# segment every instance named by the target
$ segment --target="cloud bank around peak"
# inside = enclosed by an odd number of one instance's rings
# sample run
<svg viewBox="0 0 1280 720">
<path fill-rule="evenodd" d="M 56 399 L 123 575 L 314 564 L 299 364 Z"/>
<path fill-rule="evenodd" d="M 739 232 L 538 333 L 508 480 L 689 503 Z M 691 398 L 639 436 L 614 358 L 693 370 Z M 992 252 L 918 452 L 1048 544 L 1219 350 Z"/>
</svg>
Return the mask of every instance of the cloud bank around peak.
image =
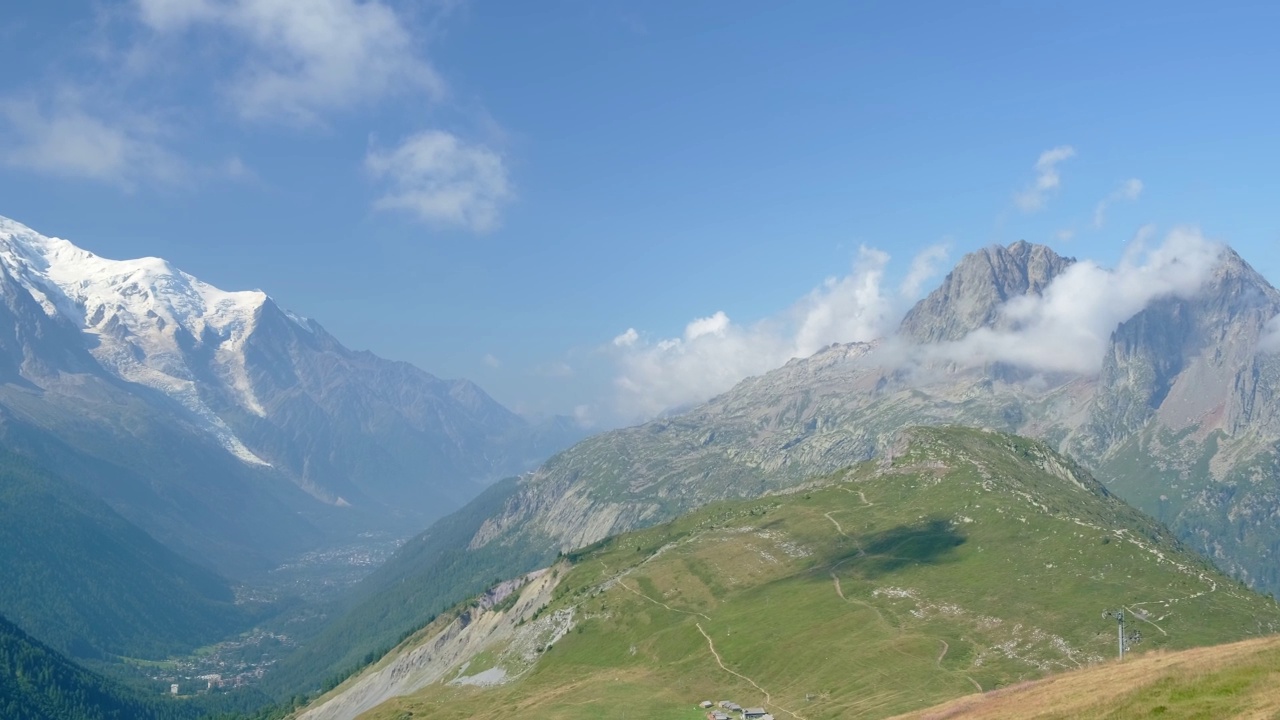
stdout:
<svg viewBox="0 0 1280 720">
<path fill-rule="evenodd" d="M 1037 371 L 1094 374 L 1100 369 L 1111 333 L 1123 322 L 1137 314 L 1154 301 L 1166 297 L 1191 297 L 1203 287 L 1222 258 L 1225 246 L 1205 238 L 1198 229 L 1182 228 L 1169 232 L 1157 246 L 1147 243 L 1153 231 L 1146 227 L 1133 240 L 1118 266 L 1110 270 L 1088 260 L 1075 263 L 1049 284 L 1042 295 L 1019 296 L 1006 303 L 1002 312 L 1010 330 L 979 329 L 960 340 L 925 349 L 924 357 L 943 359 L 970 366 L 1001 362 Z"/>
<path fill-rule="evenodd" d="M 796 357 L 806 357 L 831 344 L 874 340 L 891 333 L 913 295 L 936 271 L 946 255 L 946 246 L 933 246 L 920 253 L 913 261 L 904 281 L 898 288 L 886 288 L 885 273 L 891 257 L 883 251 L 862 247 L 849 274 L 830 278 L 781 313 L 752 324 L 735 323 L 723 310 L 688 322 L 679 338 L 646 338 L 632 327 L 614 338 L 605 349 L 615 364 L 616 413 L 627 421 L 650 418 L 666 410 L 699 402 L 725 391 L 744 378 L 769 371 Z"/>
<path fill-rule="evenodd" d="M 850 274 L 828 280 L 781 313 L 752 324 L 736 323 L 722 311 L 690 321 L 678 337 L 650 338 L 630 327 L 603 349 L 615 364 L 616 415 L 624 421 L 647 419 L 672 408 L 685 407 L 725 391 L 744 378 L 769 372 L 793 358 L 804 358 L 831 344 L 890 338 L 910 301 L 929 278 L 936 276 L 947 253 L 937 245 L 918 253 L 900 285 L 890 288 L 884 279 L 890 256 L 878 250 L 862 248 Z M 892 364 L 942 361 L 970 367 L 1000 362 L 1038 372 L 1092 375 L 1100 371 L 1112 331 L 1155 301 L 1168 297 L 1192 297 L 1204 287 L 1221 260 L 1226 247 L 1193 228 L 1174 228 L 1156 243 L 1151 227 L 1139 231 L 1116 267 L 1110 269 L 1088 259 L 1073 263 L 1040 294 L 1016 297 L 1002 308 L 1005 329 L 982 328 L 957 341 L 913 348 L 896 342 L 886 347 L 880 361 Z M 1280 321 L 1275 320 L 1261 348 L 1280 352 Z"/>
</svg>

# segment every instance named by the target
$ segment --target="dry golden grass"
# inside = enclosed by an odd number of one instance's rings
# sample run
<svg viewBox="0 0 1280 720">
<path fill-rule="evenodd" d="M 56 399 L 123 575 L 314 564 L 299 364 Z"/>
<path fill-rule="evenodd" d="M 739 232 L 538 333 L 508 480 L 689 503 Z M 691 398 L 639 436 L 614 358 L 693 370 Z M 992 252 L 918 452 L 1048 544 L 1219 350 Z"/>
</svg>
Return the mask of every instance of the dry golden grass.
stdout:
<svg viewBox="0 0 1280 720">
<path fill-rule="evenodd" d="M 1112 662 L 988 692 L 967 696 L 932 708 L 899 716 L 899 720 L 996 720 L 1008 718 L 1050 719 L 1131 718 L 1227 718 L 1264 719 L 1280 718 L 1280 635 L 1228 644 L 1173 652 L 1160 651 L 1131 657 L 1122 663 Z"/>
</svg>

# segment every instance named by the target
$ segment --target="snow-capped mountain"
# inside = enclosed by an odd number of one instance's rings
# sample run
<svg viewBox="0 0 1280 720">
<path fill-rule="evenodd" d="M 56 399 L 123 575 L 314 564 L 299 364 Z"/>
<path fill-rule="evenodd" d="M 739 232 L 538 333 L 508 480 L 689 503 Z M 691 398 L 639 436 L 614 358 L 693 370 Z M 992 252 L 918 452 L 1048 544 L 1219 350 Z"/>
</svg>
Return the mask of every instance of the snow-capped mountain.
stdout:
<svg viewBox="0 0 1280 720">
<path fill-rule="evenodd" d="M 29 452 L 89 476 L 84 482 L 133 520 L 195 553 L 216 547 L 216 556 L 249 540 L 235 526 L 262 521 L 271 535 L 295 522 L 299 515 L 317 524 L 415 528 L 469 499 L 488 481 L 523 470 L 574 438 L 567 423 L 537 428 L 492 400 L 471 382 L 442 380 L 408 364 L 349 350 L 314 322 L 284 310 L 262 291 L 224 292 L 158 259 L 112 260 L 0 217 L 0 431 Z M 256 520 L 238 504 L 269 490 Z M 99 478 L 103 467 L 125 467 L 132 481 Z M 292 516 L 274 524 L 279 511 Z"/>
<path fill-rule="evenodd" d="M 246 337 L 253 332 L 256 317 L 269 298 L 261 291 L 227 292 L 204 283 L 155 257 L 123 261 L 104 259 L 63 239 L 45 237 L 14 221 L 0 217 L 0 263 L 36 299 L 47 314 L 78 326 L 90 337 L 90 352 L 103 368 L 122 379 L 159 390 L 195 414 L 229 451 L 246 462 L 264 464 L 202 400 L 188 354 L 193 349 L 206 346 L 213 350 L 212 368 L 222 386 L 236 393 L 243 405 L 260 415 L 265 414 L 250 388 L 243 350 Z"/>
</svg>

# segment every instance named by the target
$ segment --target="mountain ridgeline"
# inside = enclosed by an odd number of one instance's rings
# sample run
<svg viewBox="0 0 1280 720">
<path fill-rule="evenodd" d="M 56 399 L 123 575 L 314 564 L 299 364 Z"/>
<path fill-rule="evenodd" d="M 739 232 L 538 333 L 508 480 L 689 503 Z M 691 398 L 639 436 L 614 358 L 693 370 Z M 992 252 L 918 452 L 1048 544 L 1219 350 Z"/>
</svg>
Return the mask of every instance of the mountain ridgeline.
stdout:
<svg viewBox="0 0 1280 720">
<path fill-rule="evenodd" d="M 729 391 L 679 415 L 592 437 L 557 455 L 521 482 L 473 532 L 447 548 L 431 533 L 408 543 L 377 582 L 391 586 L 390 568 L 410 585 L 469 564 L 471 585 L 430 594 L 430 603 L 413 607 L 413 599 L 400 594 L 381 601 L 376 593 L 329 628 L 333 637 L 348 635 L 370 618 L 429 617 L 445 602 L 463 599 L 484 577 L 531 570 L 557 552 L 570 551 L 622 532 L 663 522 L 707 503 L 788 490 L 812 478 L 882 454 L 903 426 L 956 424 L 989 428 L 1040 438 L 1079 459 L 1118 495 L 1174 528 L 1179 538 L 1258 590 L 1280 590 L 1274 556 L 1280 548 L 1280 527 L 1260 520 L 1280 514 L 1280 427 L 1274 401 L 1280 382 L 1280 358 L 1259 348 L 1268 323 L 1280 312 L 1280 294 L 1232 250 L 1221 248 L 1211 269 L 1193 291 L 1159 295 L 1113 330 L 1098 373 L 1040 372 L 1000 363 L 965 364 L 931 351 L 983 329 L 1008 330 L 1017 324 L 1004 310 L 1010 300 L 1037 298 L 1076 263 L 1042 246 L 1021 242 L 1006 247 L 994 246 L 965 256 L 939 286 L 906 315 L 896 340 L 835 345 L 758 377 L 748 378 Z M 387 644 L 413 628 L 409 623 L 376 639 Z M 340 647 L 324 647 L 319 656 L 341 655 Z"/>
<path fill-rule="evenodd" d="M 4 218 L 0 221 L 0 443 L 55 473 L 71 478 L 170 548 L 235 577 L 259 573 L 303 552 L 368 531 L 410 534 L 474 497 L 490 482 L 525 470 L 577 437 L 577 429 L 562 418 L 535 424 L 508 411 L 467 380 L 442 380 L 412 366 L 345 348 L 317 323 L 285 311 L 261 291 L 224 292 L 156 258 L 112 261 Z"/>
<path fill-rule="evenodd" d="M 1267 322 L 1280 313 L 1280 294 L 1233 252 L 1225 250 L 1201 287 L 1188 297 L 1159 297 L 1113 331 L 1099 375 L 1010 371 L 998 364 L 958 365 L 947 359 L 906 369 L 886 362 L 873 344 L 835 346 L 753 379 L 685 414 L 590 439 L 546 463 L 471 541 L 471 547 L 522 542 L 541 534 L 568 550 L 617 532 L 668 518 L 683 510 L 721 497 L 745 497 L 792 486 L 809 476 L 874 456 L 901 426 L 958 422 L 1045 438 L 1098 471 L 1117 493 L 1177 527 L 1181 536 L 1263 590 L 1280 589 L 1270 553 L 1280 534 L 1249 519 L 1277 512 L 1274 447 L 1280 438 L 1280 417 L 1269 400 L 1280 385 L 1280 358 L 1258 349 Z M 962 338 L 979 323 L 998 328 L 1008 318 L 997 311 L 1017 290 L 1036 295 L 1072 264 L 1046 248 L 1019 243 L 1007 248 L 993 247 L 965 257 L 936 291 L 920 302 L 902 323 L 904 336 L 928 339 Z M 1238 518 L 1232 533 L 1222 526 L 1228 517 Z"/>
<path fill-rule="evenodd" d="M 706 717 L 696 704 L 703 699 L 729 699 L 788 718 L 884 717 L 967 694 L 1101 662 L 1115 654 L 1116 623 L 1100 611 L 1125 607 L 1143 651 L 1183 648 L 1235 640 L 1280 629 L 1280 607 L 1221 574 L 1155 522 L 1118 499 L 1073 461 L 1035 440 L 989 431 L 952 427 L 913 429 L 900 435 L 879 459 L 818 479 L 796 492 L 708 505 L 661 526 L 617 535 L 568 554 L 550 568 L 495 587 L 441 617 L 378 663 L 310 706 L 301 719 L 433 717 L 458 719 L 482 716 L 488 707 L 540 718 Z"/>
</svg>

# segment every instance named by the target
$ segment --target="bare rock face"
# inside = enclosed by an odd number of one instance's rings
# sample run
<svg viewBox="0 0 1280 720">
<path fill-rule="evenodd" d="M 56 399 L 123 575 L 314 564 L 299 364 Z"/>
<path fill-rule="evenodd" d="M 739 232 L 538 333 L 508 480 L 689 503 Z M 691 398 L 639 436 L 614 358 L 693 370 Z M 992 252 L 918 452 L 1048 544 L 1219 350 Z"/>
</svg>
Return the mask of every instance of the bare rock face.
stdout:
<svg viewBox="0 0 1280 720">
<path fill-rule="evenodd" d="M 1274 559 L 1280 543 L 1280 469 L 1280 412 L 1275 395 L 1280 386 L 1280 357 L 1258 349 L 1269 322 L 1280 313 L 1280 293 L 1235 253 L 1227 250 L 1201 292 L 1192 297 L 1159 299 L 1117 328 L 1103 366 L 1087 424 L 1065 447 L 1089 464 L 1122 496 L 1167 524 L 1189 544 L 1214 559 L 1225 570 L 1264 591 L 1280 591 L 1280 571 Z"/>
<path fill-rule="evenodd" d="M 900 334 L 921 343 L 929 343 L 959 340 L 972 331 L 982 327 L 1001 328 L 1000 308 L 1010 299 L 1029 294 L 1039 295 L 1058 275 L 1075 262 L 1074 258 L 1064 258 L 1046 246 L 1019 241 L 1007 247 L 994 246 L 966 255 L 946 277 L 941 286 L 911 309 L 900 324 Z"/>
<path fill-rule="evenodd" d="M 557 567 L 554 572 L 548 568 L 500 584 L 481 596 L 474 607 L 464 611 L 432 636 L 418 640 L 419 645 L 394 656 L 384 667 L 366 673 L 299 715 L 299 720 L 340 720 L 357 717 L 391 698 L 406 695 L 433 683 L 449 681 L 453 684 L 503 684 L 508 674 L 501 665 L 471 676 L 464 675 L 479 652 L 496 644 L 509 643 L 508 652 L 498 660 L 522 670 L 532 666 L 535 658 L 512 658 L 510 651 L 519 648 L 523 639 L 538 642 L 539 648 L 556 641 L 573 626 L 572 613 L 538 619 L 539 612 L 552 600 L 564 567 Z M 514 595 L 508 609 L 495 609 L 495 605 Z"/>
<path fill-rule="evenodd" d="M 1202 291 L 1192 298 L 1167 298 L 1156 301 L 1120 325 L 1112 335 L 1109 351 L 1104 360 L 1090 428 L 1097 451 L 1104 452 L 1154 419 L 1162 426 L 1178 432 L 1192 426 L 1208 429 L 1222 429 L 1232 436 L 1257 423 L 1265 424 L 1269 435 L 1280 431 L 1274 424 L 1270 403 L 1257 404 L 1259 390 L 1266 396 L 1272 383 L 1263 381 L 1265 362 L 1259 364 L 1257 346 L 1268 322 L 1280 312 L 1280 294 L 1233 251 L 1227 251 Z"/>
</svg>

